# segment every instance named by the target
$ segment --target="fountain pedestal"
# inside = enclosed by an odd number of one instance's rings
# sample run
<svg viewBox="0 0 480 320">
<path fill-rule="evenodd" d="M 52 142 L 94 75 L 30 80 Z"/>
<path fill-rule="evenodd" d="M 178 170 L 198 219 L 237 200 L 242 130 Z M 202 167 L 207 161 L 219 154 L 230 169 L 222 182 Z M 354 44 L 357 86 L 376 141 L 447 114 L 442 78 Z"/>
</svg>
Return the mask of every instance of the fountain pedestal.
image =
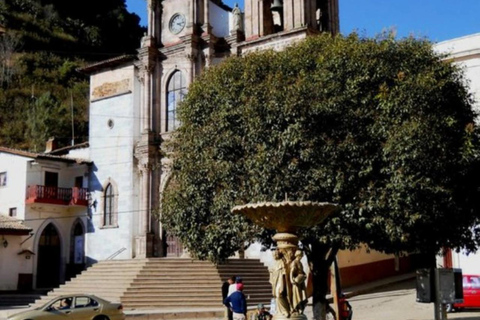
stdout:
<svg viewBox="0 0 480 320">
<path fill-rule="evenodd" d="M 232 209 L 233 213 L 243 214 L 254 223 L 265 228 L 277 230 L 273 238 L 277 244 L 277 248 L 273 253 L 275 261 L 274 266 L 270 270 L 270 282 L 272 286 L 272 295 L 276 300 L 276 313 L 273 319 L 278 320 L 292 319 L 297 320 L 307 320 L 304 312 L 307 302 L 306 286 L 307 276 L 303 269 L 301 261 L 303 253 L 298 246 L 299 238 L 295 233 L 299 228 L 315 226 L 323 221 L 331 214 L 339 209 L 338 205 L 330 203 L 308 202 L 295 202 L 288 201 L 279 203 L 268 202 L 238 206 Z"/>
</svg>

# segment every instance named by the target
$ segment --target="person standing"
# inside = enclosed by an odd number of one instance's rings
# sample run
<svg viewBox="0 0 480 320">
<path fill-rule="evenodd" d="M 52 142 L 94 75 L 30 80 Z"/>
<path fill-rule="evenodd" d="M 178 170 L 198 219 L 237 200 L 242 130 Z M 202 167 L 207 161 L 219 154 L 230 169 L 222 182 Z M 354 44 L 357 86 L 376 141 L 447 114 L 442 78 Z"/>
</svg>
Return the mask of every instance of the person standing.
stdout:
<svg viewBox="0 0 480 320">
<path fill-rule="evenodd" d="M 246 300 L 245 296 L 243 292 L 243 283 L 237 283 L 237 290 L 227 297 L 224 301 L 224 305 L 232 310 L 233 314 L 233 320 L 246 320 L 247 307 Z"/>
<path fill-rule="evenodd" d="M 232 276 L 225 281 L 222 286 L 222 303 L 229 295 L 229 287 L 234 284 L 235 284 L 235 276 Z M 233 314 L 230 308 L 228 306 L 227 309 L 227 316 L 228 320 L 233 320 Z"/>
</svg>

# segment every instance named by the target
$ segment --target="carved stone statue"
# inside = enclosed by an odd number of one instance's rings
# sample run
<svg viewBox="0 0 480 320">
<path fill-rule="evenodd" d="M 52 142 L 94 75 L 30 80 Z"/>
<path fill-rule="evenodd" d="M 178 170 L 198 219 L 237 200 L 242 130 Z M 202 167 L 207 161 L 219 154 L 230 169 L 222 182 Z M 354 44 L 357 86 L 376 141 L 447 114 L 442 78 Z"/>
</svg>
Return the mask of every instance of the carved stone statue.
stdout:
<svg viewBox="0 0 480 320">
<path fill-rule="evenodd" d="M 290 305 L 287 296 L 288 289 L 286 279 L 287 281 L 287 275 L 285 263 L 283 259 L 283 254 L 278 250 L 274 250 L 273 254 L 275 261 L 275 265 L 270 271 L 270 282 L 272 285 L 272 296 L 276 299 L 277 313 L 281 314 L 286 317 L 289 317 L 290 313 Z"/>
<path fill-rule="evenodd" d="M 236 3 L 235 6 L 232 11 L 233 20 L 232 21 L 232 33 L 236 31 L 243 31 L 242 14 L 240 8 L 238 7 L 238 3 Z"/>
<path fill-rule="evenodd" d="M 274 229 L 278 231 L 272 238 L 277 244 L 277 248 L 273 253 L 274 265 L 270 270 L 270 281 L 272 285 L 272 294 L 276 300 L 276 313 L 273 319 L 280 320 L 308 320 L 304 312 L 307 299 L 306 288 L 307 277 L 300 261 L 303 255 L 298 246 L 299 238 L 295 233 L 299 228 L 313 226 L 319 224 L 329 215 L 340 209 L 338 205 L 330 203 L 298 202 L 284 201 L 286 202 L 264 202 L 233 207 L 232 212 L 242 214 L 257 224 L 269 229 Z"/>
<path fill-rule="evenodd" d="M 295 259 L 291 262 L 290 273 L 290 277 L 292 285 L 292 313 L 303 314 L 306 305 L 308 301 L 306 291 L 306 282 L 307 276 L 303 270 L 303 266 L 301 262 L 303 255 L 302 251 L 298 250 L 295 253 Z"/>
</svg>

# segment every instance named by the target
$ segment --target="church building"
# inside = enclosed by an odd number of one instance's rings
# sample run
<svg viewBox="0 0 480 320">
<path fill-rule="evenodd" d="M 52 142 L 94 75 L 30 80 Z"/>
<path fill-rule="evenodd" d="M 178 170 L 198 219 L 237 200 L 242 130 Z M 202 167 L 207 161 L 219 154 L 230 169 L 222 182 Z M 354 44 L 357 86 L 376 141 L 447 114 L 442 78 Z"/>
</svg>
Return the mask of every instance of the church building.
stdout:
<svg viewBox="0 0 480 320">
<path fill-rule="evenodd" d="M 148 31 L 142 39 L 137 56 L 123 56 L 86 67 L 82 71 L 90 75 L 90 110 L 89 157 L 94 163 L 90 179 L 91 205 L 91 217 L 86 237 L 86 255 L 91 263 L 113 257 L 124 259 L 182 255 L 181 244 L 158 222 L 160 198 L 169 178 L 170 173 L 169 150 L 165 149 L 164 144 L 179 124 L 176 114 L 178 104 L 186 94 L 190 84 L 205 68 L 219 63 L 228 56 L 241 56 L 253 51 L 269 49 L 279 50 L 306 37 L 324 32 L 339 33 L 338 0 L 245 0 L 243 13 L 237 5 L 232 9 L 220 0 L 148 0 Z"/>
</svg>

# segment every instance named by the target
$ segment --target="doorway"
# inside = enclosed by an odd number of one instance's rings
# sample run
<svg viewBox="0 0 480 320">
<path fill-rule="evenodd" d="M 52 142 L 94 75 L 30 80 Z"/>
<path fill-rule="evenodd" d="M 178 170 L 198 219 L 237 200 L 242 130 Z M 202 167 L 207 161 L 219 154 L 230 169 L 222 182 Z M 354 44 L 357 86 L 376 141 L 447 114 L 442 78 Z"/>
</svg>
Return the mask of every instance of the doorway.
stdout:
<svg viewBox="0 0 480 320">
<path fill-rule="evenodd" d="M 45 178 L 44 182 L 45 186 L 45 193 L 44 197 L 48 199 L 57 199 L 57 195 L 58 191 L 57 189 L 58 185 L 58 173 L 56 172 L 52 172 L 46 171 L 45 174 Z"/>
<path fill-rule="evenodd" d="M 85 256 L 84 246 L 85 244 L 85 234 L 83 225 L 79 219 L 74 224 L 71 231 L 70 240 L 70 259 L 67 265 L 66 276 L 66 281 L 82 272 L 85 268 L 85 262 L 84 264 Z"/>
<path fill-rule="evenodd" d="M 37 288 L 49 288 L 58 287 L 60 280 L 61 247 L 60 238 L 56 227 L 51 223 L 46 226 L 41 235 L 38 246 L 37 275 Z"/>
</svg>

